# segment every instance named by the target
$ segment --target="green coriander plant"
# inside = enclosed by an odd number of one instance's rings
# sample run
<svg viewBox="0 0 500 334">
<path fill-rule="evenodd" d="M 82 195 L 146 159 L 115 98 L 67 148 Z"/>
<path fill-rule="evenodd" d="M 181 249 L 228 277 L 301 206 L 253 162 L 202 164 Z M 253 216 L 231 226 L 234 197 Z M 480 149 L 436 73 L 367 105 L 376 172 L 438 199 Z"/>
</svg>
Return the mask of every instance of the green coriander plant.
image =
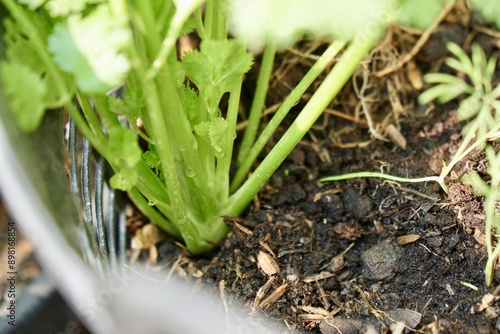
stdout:
<svg viewBox="0 0 500 334">
<path fill-rule="evenodd" d="M 429 24 L 446 1 L 426 0 L 434 5 L 431 14 L 423 7 L 416 12 L 408 0 L 357 0 L 352 2 L 317 0 L 311 2 L 293 1 L 187 0 L 0 0 L 11 16 L 5 22 L 6 59 L 0 64 L 0 77 L 13 114 L 22 130 L 28 132 L 37 128 L 45 112 L 57 112 L 63 107 L 95 150 L 105 158 L 114 172 L 109 185 L 126 192 L 138 208 L 168 234 L 185 242 L 188 250 L 195 254 L 209 251 L 221 243 L 229 231 L 222 217 L 239 215 L 301 139 L 348 80 L 369 51 L 375 46 L 387 25 L 398 19 L 419 24 Z M 276 52 L 292 44 L 305 35 L 334 40 L 290 94 L 262 132 L 257 134 Z M 252 51 L 264 49 L 254 98 L 239 153 L 235 152 L 237 171 L 232 179 L 230 174 L 242 84 L 245 74 L 252 66 L 254 59 Z M 285 134 L 247 178 L 260 152 L 281 121 L 311 84 L 338 57 L 337 61 Z M 176 45 L 179 38 L 194 31 L 202 41 L 195 51 L 179 54 Z M 124 87 L 124 96 L 116 97 L 109 92 Z M 223 96 L 229 96 L 227 107 L 221 110 Z M 140 137 L 148 147 L 145 151 L 137 142 Z M 236 38 L 229 38 L 229 28 Z"/>
</svg>

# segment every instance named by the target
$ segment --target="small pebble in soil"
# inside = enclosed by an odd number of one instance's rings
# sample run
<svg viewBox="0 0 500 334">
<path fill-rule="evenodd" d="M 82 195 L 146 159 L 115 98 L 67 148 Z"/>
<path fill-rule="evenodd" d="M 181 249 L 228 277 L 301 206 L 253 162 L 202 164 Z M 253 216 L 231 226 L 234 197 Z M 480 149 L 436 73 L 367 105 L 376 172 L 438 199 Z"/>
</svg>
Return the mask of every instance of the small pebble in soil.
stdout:
<svg viewBox="0 0 500 334">
<path fill-rule="evenodd" d="M 351 212 L 355 218 L 361 218 L 365 217 L 372 211 L 373 205 L 373 201 L 368 195 L 364 194 L 359 194 L 358 190 L 352 188 L 348 188 L 343 191 L 342 195 L 345 208 L 346 208 L 347 212 Z"/>
<path fill-rule="evenodd" d="M 363 271 L 363 276 L 367 279 L 374 281 L 381 281 L 388 280 L 394 277 L 397 264 L 401 254 L 400 248 L 392 242 L 383 241 L 376 245 L 371 247 L 361 255 L 361 260 Z"/>
</svg>

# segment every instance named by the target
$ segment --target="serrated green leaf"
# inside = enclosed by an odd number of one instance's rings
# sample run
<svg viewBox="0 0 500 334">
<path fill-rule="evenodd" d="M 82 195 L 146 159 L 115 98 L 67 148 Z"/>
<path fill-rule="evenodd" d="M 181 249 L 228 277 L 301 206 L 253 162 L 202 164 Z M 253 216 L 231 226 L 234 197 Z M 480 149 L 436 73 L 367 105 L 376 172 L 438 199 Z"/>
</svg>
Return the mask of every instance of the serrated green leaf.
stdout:
<svg viewBox="0 0 500 334">
<path fill-rule="evenodd" d="M 38 127 L 43 117 L 45 111 L 45 107 L 43 103 L 43 99 L 46 91 L 46 87 L 39 75 L 26 66 L 16 63 L 9 63 L 3 62 L 0 66 L 0 73 L 2 80 L 5 94 L 9 101 L 10 108 L 21 130 L 27 132 L 32 132 Z"/>
<path fill-rule="evenodd" d="M 447 0 L 421 0 L 417 1 L 413 0 L 398 0 L 400 7 L 400 11 L 399 22 L 404 25 L 412 26 L 420 29 L 424 29 L 431 25 L 439 14 Z"/>
<path fill-rule="evenodd" d="M 183 103 L 185 107 L 187 116 L 190 121 L 193 121 L 196 117 L 197 111 L 198 113 L 199 100 L 198 96 L 194 89 L 192 89 L 188 87 L 184 87 L 183 96 Z"/>
<path fill-rule="evenodd" d="M 136 119 L 140 117 L 140 109 L 130 107 L 124 100 L 112 96 L 108 96 L 108 99 L 110 110 L 114 113 L 118 115 L 122 115 L 126 116 L 127 119 Z"/>
<path fill-rule="evenodd" d="M 189 18 L 184 24 L 181 30 L 179 35 L 182 36 L 192 33 L 197 27 L 197 22 L 195 18 Z"/>
<path fill-rule="evenodd" d="M 205 121 L 198 124 L 194 127 L 195 133 L 200 137 L 207 141 L 209 144 L 210 142 L 209 135 L 209 130 L 210 122 L 206 121 Z"/>
<path fill-rule="evenodd" d="M 129 61 L 122 52 L 123 48 L 131 43 L 131 32 L 127 25 L 126 18 L 117 18 L 111 15 L 109 5 L 103 4 L 83 18 L 80 14 L 69 15 L 68 19 L 55 25 L 53 34 L 49 37 L 48 47 L 53 56 L 55 61 L 62 70 L 74 75 L 78 88 L 87 93 L 104 93 L 109 89 L 122 83 L 130 67 Z"/>
<path fill-rule="evenodd" d="M 126 162 L 129 167 L 135 166 L 141 159 L 142 151 L 138 143 L 137 138 L 129 129 L 125 128 L 119 128 L 112 130 L 109 134 L 108 148 L 112 155 L 117 158 Z M 115 159 L 114 163 L 119 165 L 119 161 Z"/>
<path fill-rule="evenodd" d="M 212 148 L 215 155 L 219 158 L 223 157 L 227 148 L 226 133 L 228 125 L 227 120 L 221 117 L 218 117 L 210 121 L 202 122 L 194 127 L 196 134 L 204 140 L 211 145 Z"/>
<path fill-rule="evenodd" d="M 155 169 L 156 170 L 160 164 L 160 160 L 158 155 L 155 153 L 151 151 L 147 151 L 143 153 L 142 158 L 151 169 Z"/>
<path fill-rule="evenodd" d="M 209 136 L 210 142 L 216 153 L 216 157 L 221 157 L 225 155 L 225 151 L 227 147 L 226 134 L 226 130 L 228 126 L 227 120 L 221 117 L 218 117 L 211 121 L 210 123 L 208 135 Z"/>
<path fill-rule="evenodd" d="M 131 108 L 135 109 L 139 111 L 145 107 L 145 103 L 142 91 L 138 90 L 131 90 L 127 89 L 124 94 L 124 96 L 125 104 Z"/>
<path fill-rule="evenodd" d="M 124 167 L 117 173 L 111 177 L 109 181 L 110 185 L 113 189 L 119 189 L 117 190 L 127 191 L 131 190 L 136 183 L 138 179 L 138 175 L 137 171 L 131 168 Z"/>
<path fill-rule="evenodd" d="M 246 52 L 245 47 L 236 40 L 225 40 L 221 41 L 209 40 L 205 40 L 200 47 L 200 51 L 196 51 L 184 55 L 182 64 L 190 80 L 195 83 L 199 90 L 201 96 L 205 102 L 210 113 L 215 113 L 218 109 L 218 104 L 222 95 L 230 90 L 233 84 L 245 73 L 249 70 L 253 62 L 253 57 L 250 53 Z"/>
</svg>

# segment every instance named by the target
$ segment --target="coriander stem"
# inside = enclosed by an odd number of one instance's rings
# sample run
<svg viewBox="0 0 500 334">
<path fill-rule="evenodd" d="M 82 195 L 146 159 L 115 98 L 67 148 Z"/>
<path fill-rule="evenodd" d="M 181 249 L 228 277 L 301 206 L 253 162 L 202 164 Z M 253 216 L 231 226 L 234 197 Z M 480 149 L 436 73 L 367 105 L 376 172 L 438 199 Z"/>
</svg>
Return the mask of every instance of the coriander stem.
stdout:
<svg viewBox="0 0 500 334">
<path fill-rule="evenodd" d="M 255 141 L 258 128 L 260 124 L 260 120 L 265 103 L 274 61 L 276 51 L 276 47 L 275 43 L 270 43 L 265 47 L 262 59 L 261 66 L 255 92 L 254 97 L 249 115 L 247 128 L 246 127 L 237 158 L 238 163 L 242 163 L 247 156 Z"/>
<path fill-rule="evenodd" d="M 234 142 L 235 129 L 237 121 L 238 111 L 242 86 L 243 76 L 239 76 L 241 77 L 236 81 L 230 94 L 227 116 L 226 118 L 228 125 L 225 135 L 226 141 L 225 155 L 221 158 L 217 159 L 216 174 L 216 179 L 217 181 L 216 186 L 219 190 L 219 203 L 224 203 L 227 199 L 229 195 L 229 178 L 231 161 Z"/>
<path fill-rule="evenodd" d="M 209 39 L 220 40 L 227 38 L 228 30 L 227 7 L 226 0 L 207 0 L 205 10 L 205 20 L 204 24 L 205 30 L 205 38 Z"/>
<path fill-rule="evenodd" d="M 252 199 L 264 185 L 274 172 L 307 132 L 319 117 L 331 101 L 338 93 L 352 75 L 365 56 L 375 45 L 379 39 L 382 31 L 378 30 L 365 35 L 357 35 L 341 57 L 339 61 L 327 76 L 287 131 L 271 151 L 241 188 L 229 198 L 227 205 L 224 210 L 223 214 L 231 216 L 240 214 Z"/>
<path fill-rule="evenodd" d="M 188 5 L 182 5 L 181 1 L 170 23 L 166 36 L 162 42 L 159 50 L 152 64 L 148 74 L 151 78 L 155 77 L 166 63 L 169 56 L 174 48 L 183 26 L 186 21 L 189 17 L 201 4 L 204 0 L 191 0 L 188 2 L 185 0 Z"/>
<path fill-rule="evenodd" d="M 144 38 L 147 50 L 148 57 L 153 57 L 158 51 L 160 47 L 161 42 L 161 38 L 156 28 L 156 24 L 155 15 L 153 10 L 151 6 L 152 2 L 151 1 L 137 0 L 132 0 L 135 8 L 139 11 L 140 15 L 132 15 L 132 19 L 139 22 L 135 22 L 134 27 L 139 30 L 135 34 L 141 34 Z"/>
<path fill-rule="evenodd" d="M 173 222 L 179 230 L 189 250 L 193 253 L 201 253 L 211 248 L 211 246 L 202 240 L 194 223 L 187 217 L 186 206 L 179 178 L 175 156 L 173 149 L 173 144 L 167 131 L 166 122 L 154 80 L 144 75 L 138 77 L 142 79 L 142 87 L 146 101 L 147 112 L 144 113 L 144 117 L 148 120 L 149 127 L 148 131 L 155 140 L 155 144 L 160 160 L 165 181 L 170 198 L 170 203 L 173 213 L 174 218 Z M 168 100 L 163 106 L 174 113 L 181 111 L 176 106 L 172 106 L 173 101 Z"/>
<path fill-rule="evenodd" d="M 116 115 L 110 109 L 108 101 L 106 96 L 100 95 L 92 95 L 92 101 L 94 102 L 95 108 L 99 115 L 102 123 L 106 129 L 108 133 L 112 130 L 116 128 L 121 127 L 121 125 Z"/>
<path fill-rule="evenodd" d="M 97 137 L 99 141 L 104 142 L 108 140 L 102 130 L 101 125 L 96 115 L 94 110 L 90 104 L 86 96 L 82 95 L 80 92 L 76 92 L 76 97 L 81 109 L 88 124 L 91 130 Z"/>
<path fill-rule="evenodd" d="M 244 160 L 240 165 L 232 181 L 230 188 L 231 192 L 235 192 L 245 179 L 251 167 L 266 144 L 281 122 L 291 109 L 299 100 L 304 93 L 319 75 L 331 62 L 334 58 L 344 47 L 346 43 L 343 41 L 334 41 L 320 57 L 289 95 L 282 104 L 255 142 Z"/>
<path fill-rule="evenodd" d="M 143 213 L 164 231 L 175 238 L 180 239 L 181 235 L 175 226 L 169 221 L 153 207 L 148 204 L 145 199 L 143 195 L 134 187 L 133 189 L 127 192 L 129 197 L 139 210 Z"/>
</svg>

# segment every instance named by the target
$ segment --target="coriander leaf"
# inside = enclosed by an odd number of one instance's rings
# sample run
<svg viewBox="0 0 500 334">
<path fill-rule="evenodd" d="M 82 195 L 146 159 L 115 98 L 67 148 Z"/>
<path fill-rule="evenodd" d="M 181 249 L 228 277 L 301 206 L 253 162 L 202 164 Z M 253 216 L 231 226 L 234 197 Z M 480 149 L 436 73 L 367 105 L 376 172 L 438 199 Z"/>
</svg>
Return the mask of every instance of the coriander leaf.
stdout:
<svg viewBox="0 0 500 334">
<path fill-rule="evenodd" d="M 207 141 L 209 144 L 210 142 L 209 137 L 208 132 L 209 134 L 209 129 L 210 123 L 207 121 L 205 121 L 198 124 L 194 127 L 195 133 L 200 137 Z"/>
<path fill-rule="evenodd" d="M 186 86 L 185 85 L 184 90 L 182 96 L 187 116 L 190 121 L 194 120 L 198 111 L 198 106 L 199 100 L 198 96 L 194 90 Z"/>
<path fill-rule="evenodd" d="M 145 103 L 143 95 L 141 91 L 137 90 L 133 90 L 127 89 L 124 94 L 124 98 L 125 102 L 126 105 L 133 109 L 140 110 L 145 107 Z"/>
<path fill-rule="evenodd" d="M 18 0 L 19 3 L 25 5 L 27 5 L 29 9 L 34 10 L 38 9 L 46 0 Z"/>
<path fill-rule="evenodd" d="M 142 154 L 142 158 L 150 168 L 155 170 L 156 173 L 160 165 L 160 161 L 159 157 L 157 153 L 150 150 L 147 151 Z"/>
<path fill-rule="evenodd" d="M 137 171 L 131 168 L 124 167 L 117 173 L 111 177 L 109 181 L 112 188 L 117 189 L 124 191 L 130 191 L 137 181 L 138 177 Z"/>
<path fill-rule="evenodd" d="M 491 23 L 495 23 L 498 29 L 500 29 L 500 1 L 496 0 L 469 0 L 474 10 L 478 11 L 482 15 L 486 21 Z"/>
<path fill-rule="evenodd" d="M 117 158 L 112 163 L 118 165 L 120 160 L 124 160 L 130 168 L 134 166 L 141 160 L 142 151 L 138 144 L 137 138 L 129 129 L 120 127 L 109 132 L 109 138 L 108 147 L 112 155 Z"/>
<path fill-rule="evenodd" d="M 5 21 L 6 34 L 4 37 L 7 47 L 6 54 L 9 61 L 24 65 L 37 74 L 39 78 L 43 81 L 46 88 L 46 91 L 43 97 L 43 102 L 46 109 L 59 107 L 64 101 L 60 91 L 56 88 L 56 80 L 54 76 L 59 74 L 48 71 L 43 61 L 34 45 L 28 37 L 27 39 L 28 34 L 18 25 L 14 23 L 10 18 Z M 48 23 L 40 16 L 36 19 L 31 20 L 36 26 L 41 38 L 45 38 L 49 33 L 49 28 Z M 26 14 L 31 17 L 30 11 Z"/>
<path fill-rule="evenodd" d="M 214 151 L 214 154 L 219 158 L 223 157 L 226 153 L 225 151 L 227 147 L 226 136 L 226 132 L 228 125 L 227 120 L 221 117 L 217 117 L 211 121 L 206 121 L 199 124 L 195 126 L 195 132 L 202 138 L 209 143 Z"/>
<path fill-rule="evenodd" d="M 38 127 L 43 117 L 45 111 L 45 107 L 43 103 L 43 98 L 46 91 L 46 87 L 39 75 L 26 66 L 16 63 L 10 63 L 3 62 L 0 66 L 0 73 L 4 88 L 5 95 L 8 97 L 11 110 L 21 130 L 27 132 L 32 132 Z"/>
<path fill-rule="evenodd" d="M 112 15 L 107 3 L 99 6 L 84 18 L 79 14 L 70 15 L 67 20 L 56 24 L 53 32 L 48 41 L 48 47 L 53 56 L 55 61 L 62 70 L 74 75 L 78 88 L 87 93 L 104 93 L 109 89 L 122 83 L 130 68 L 130 62 L 122 52 L 123 48 L 131 43 L 131 32 L 124 19 L 119 19 Z"/>
<path fill-rule="evenodd" d="M 51 16 L 56 17 L 65 16 L 83 11 L 88 4 L 95 4 L 105 1 L 103 0 L 50 0 L 45 4 L 45 8 Z"/>
<path fill-rule="evenodd" d="M 205 102 L 210 113 L 215 113 L 218 109 L 218 104 L 223 94 L 229 91 L 241 76 L 249 70 L 253 62 L 253 56 L 249 53 L 247 53 L 244 46 L 235 40 L 225 40 L 221 41 L 211 40 L 206 40 L 201 43 L 200 50 L 185 54 L 183 60 L 183 66 L 190 80 L 195 83 L 199 90 L 201 96 Z"/>
<path fill-rule="evenodd" d="M 400 12 L 399 21 L 404 25 L 412 26 L 416 27 L 420 29 L 424 29 L 431 25 L 442 10 L 443 6 L 448 0 L 422 0 L 418 1 L 412 0 L 398 0 L 400 7 Z"/>
<path fill-rule="evenodd" d="M 220 158 L 224 156 L 226 152 L 225 151 L 227 147 L 226 136 L 226 132 L 228 125 L 228 121 L 221 117 L 218 117 L 211 121 L 210 123 L 208 135 L 209 135 L 210 142 L 216 153 L 216 156 Z"/>
<path fill-rule="evenodd" d="M 325 37 L 331 38 L 351 39 L 358 34 L 375 33 L 397 18 L 395 2 L 391 0 L 353 0 L 349 1 L 315 0 L 304 1 L 300 0 L 255 0 L 251 1 L 241 0 L 232 0 L 229 5 L 232 10 L 229 27 L 232 34 L 240 38 L 246 42 L 250 50 L 260 51 L 266 43 L 275 43 L 278 49 L 284 49 L 290 46 L 305 35 L 321 38 Z"/>
<path fill-rule="evenodd" d="M 197 27 L 197 20 L 194 18 L 189 18 L 184 24 L 179 34 L 181 36 L 183 36 L 192 33 Z"/>
<path fill-rule="evenodd" d="M 112 112 L 118 115 L 123 115 L 129 120 L 131 120 L 139 118 L 141 114 L 140 113 L 140 109 L 136 108 L 134 108 L 129 105 L 123 100 L 112 96 L 108 96 L 108 100 L 110 108 Z"/>
</svg>

